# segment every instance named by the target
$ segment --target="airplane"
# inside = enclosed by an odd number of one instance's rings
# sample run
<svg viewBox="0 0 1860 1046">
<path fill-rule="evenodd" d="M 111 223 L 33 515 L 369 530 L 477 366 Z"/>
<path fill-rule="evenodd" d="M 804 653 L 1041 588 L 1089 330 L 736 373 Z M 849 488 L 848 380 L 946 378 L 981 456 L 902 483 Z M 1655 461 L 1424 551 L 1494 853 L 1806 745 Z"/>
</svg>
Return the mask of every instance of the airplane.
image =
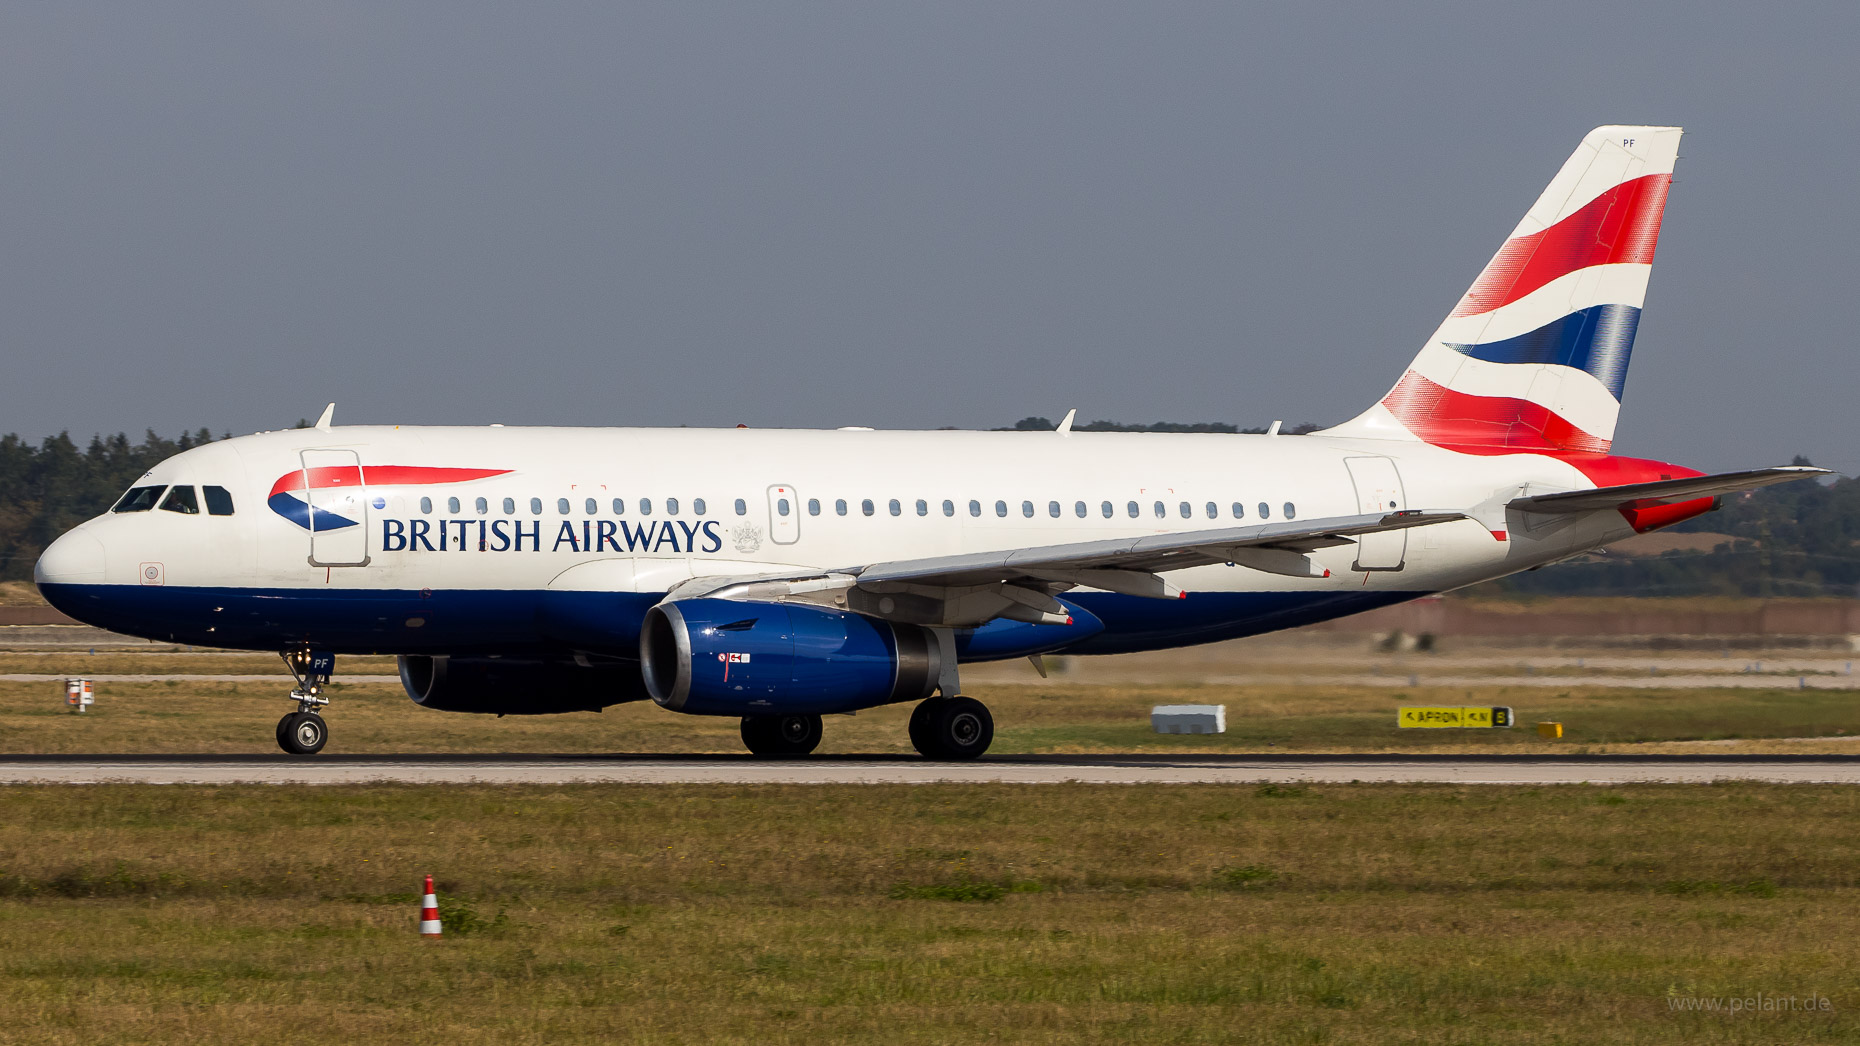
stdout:
<svg viewBox="0 0 1860 1046">
<path fill-rule="evenodd" d="M 993 741 L 993 713 L 960 687 L 961 665 L 1052 654 L 1107 654 L 1199 644 L 1310 624 L 1538 568 L 1711 511 L 1728 494 L 1827 473 L 1808 466 L 1714 474 L 1611 452 L 1623 386 L 1681 135 L 1680 127 L 1606 126 L 1590 131 L 1388 393 L 1350 421 L 1306 435 L 1074 432 L 1072 413 L 1052 432 L 334 426 L 332 404 L 313 427 L 251 434 L 190 449 L 153 467 L 106 513 L 60 536 L 37 560 L 34 579 L 50 605 L 89 625 L 160 641 L 281 653 L 297 683 L 276 734 L 284 752 L 310 756 L 327 744 L 326 691 L 339 654 L 396 654 L 405 692 L 423 708 L 501 716 L 591 711 L 646 698 L 675 713 L 738 718 L 746 749 L 764 757 L 805 757 L 822 741 L 822 717 L 910 701 L 909 740 L 929 759 L 976 759 Z"/>
</svg>

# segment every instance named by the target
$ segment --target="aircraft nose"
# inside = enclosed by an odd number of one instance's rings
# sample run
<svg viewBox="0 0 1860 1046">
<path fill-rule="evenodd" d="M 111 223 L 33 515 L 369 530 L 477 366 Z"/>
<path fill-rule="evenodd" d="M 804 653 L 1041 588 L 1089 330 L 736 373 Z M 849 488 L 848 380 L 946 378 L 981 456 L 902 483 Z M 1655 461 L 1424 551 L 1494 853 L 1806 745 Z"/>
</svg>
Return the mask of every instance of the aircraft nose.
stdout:
<svg viewBox="0 0 1860 1046">
<path fill-rule="evenodd" d="M 104 582 L 106 575 L 105 547 L 95 536 L 79 529 L 59 537 L 41 554 L 34 568 L 34 580 L 36 584 L 91 584 Z"/>
</svg>

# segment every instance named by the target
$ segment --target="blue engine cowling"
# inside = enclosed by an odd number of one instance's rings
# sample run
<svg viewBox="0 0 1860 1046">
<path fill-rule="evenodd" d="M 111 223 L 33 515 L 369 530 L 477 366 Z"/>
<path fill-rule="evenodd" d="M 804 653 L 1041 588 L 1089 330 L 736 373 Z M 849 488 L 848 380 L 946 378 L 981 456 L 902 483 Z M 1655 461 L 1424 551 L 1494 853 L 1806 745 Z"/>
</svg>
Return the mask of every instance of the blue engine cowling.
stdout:
<svg viewBox="0 0 1860 1046">
<path fill-rule="evenodd" d="M 646 689 L 659 705 L 675 711 L 704 715 L 830 714 L 928 697 L 936 688 L 941 660 L 936 639 L 925 627 L 887 622 L 829 608 L 801 604 L 697 599 L 657 604 L 646 614 L 639 645 Z"/>
</svg>

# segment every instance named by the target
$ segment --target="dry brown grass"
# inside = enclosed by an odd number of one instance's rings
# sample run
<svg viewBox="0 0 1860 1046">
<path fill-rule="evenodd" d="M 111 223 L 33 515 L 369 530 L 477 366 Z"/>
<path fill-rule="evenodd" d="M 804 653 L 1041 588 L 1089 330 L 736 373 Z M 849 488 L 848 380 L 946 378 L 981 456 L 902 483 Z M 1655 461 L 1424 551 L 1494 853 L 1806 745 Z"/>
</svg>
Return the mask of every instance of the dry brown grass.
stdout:
<svg viewBox="0 0 1860 1046">
<path fill-rule="evenodd" d="M 34 584 L 28 581 L 0 581 L 0 606 L 47 606 Z"/>
<path fill-rule="evenodd" d="M 1090 685 L 1056 677 L 1045 682 L 980 683 L 967 689 L 992 707 L 997 723 L 996 753 L 1233 752 L 1599 752 L 1636 750 L 1645 745 L 1714 743 L 1708 750 L 1852 751 L 1860 728 L 1850 692 L 1816 690 L 1647 690 L 1598 686 L 1558 688 L 1495 685 L 1401 688 L 1313 685 Z M 262 655 L 78 653 L 0 653 L 0 673 L 69 674 L 161 673 L 268 674 L 267 681 L 100 682 L 93 710 L 79 716 L 66 710 L 58 681 L 0 681 L 0 753 L 264 753 L 274 751 L 273 725 L 287 710 L 291 681 L 275 658 Z M 395 683 L 336 683 L 329 715 L 332 753 L 529 752 L 741 753 L 736 720 L 671 714 L 647 702 L 611 707 L 603 713 L 497 717 L 440 712 L 414 706 Z M 910 706 L 894 706 L 827 718 L 822 753 L 910 753 L 905 726 Z M 1407 705 L 1511 705 L 1523 726 L 1506 732 L 1396 730 L 1396 707 Z M 1161 736 L 1151 732 L 1147 715 L 1153 705 L 1182 702 L 1227 704 L 1229 733 L 1218 736 Z M 389 658 L 345 658 L 342 667 L 350 675 L 394 672 Z M 1554 744 L 1538 740 L 1530 724 L 1545 720 L 1564 722 L 1567 736 Z"/>
</svg>

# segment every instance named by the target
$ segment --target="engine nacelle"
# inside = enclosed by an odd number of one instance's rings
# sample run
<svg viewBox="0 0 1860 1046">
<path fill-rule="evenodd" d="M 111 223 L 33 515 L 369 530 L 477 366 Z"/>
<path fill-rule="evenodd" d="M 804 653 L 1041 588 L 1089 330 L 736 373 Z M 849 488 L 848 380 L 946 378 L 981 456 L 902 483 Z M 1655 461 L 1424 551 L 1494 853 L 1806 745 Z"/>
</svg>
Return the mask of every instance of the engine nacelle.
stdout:
<svg viewBox="0 0 1860 1046">
<path fill-rule="evenodd" d="M 933 634 L 923 628 L 805 604 L 695 599 L 657 604 L 646 615 L 640 643 L 643 681 L 653 700 L 670 710 L 705 715 L 828 714 L 926 698 L 935 690 L 940 673 L 940 649 Z"/>
<path fill-rule="evenodd" d="M 570 662 L 525 658 L 410 656 L 399 657 L 400 678 L 409 697 L 420 706 L 446 711 L 507 715 L 553 714 L 577 711 L 598 711 L 607 706 L 647 698 L 638 665 L 631 662 L 607 663 L 584 666 Z"/>
</svg>

